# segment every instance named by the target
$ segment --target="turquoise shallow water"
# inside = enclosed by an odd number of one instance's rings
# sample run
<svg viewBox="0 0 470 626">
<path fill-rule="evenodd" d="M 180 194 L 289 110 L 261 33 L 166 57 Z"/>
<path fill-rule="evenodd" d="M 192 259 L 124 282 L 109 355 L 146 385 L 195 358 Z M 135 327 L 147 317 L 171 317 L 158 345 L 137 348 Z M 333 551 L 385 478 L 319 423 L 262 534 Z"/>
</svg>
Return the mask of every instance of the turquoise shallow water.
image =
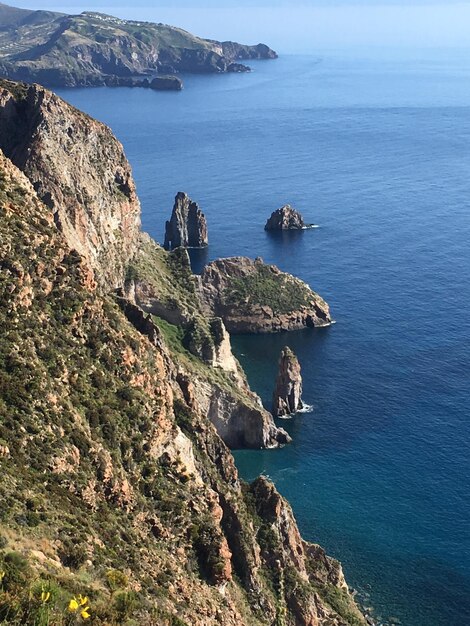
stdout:
<svg viewBox="0 0 470 626">
<path fill-rule="evenodd" d="M 123 89 L 61 91 L 65 98 L 110 125 L 123 142 L 134 169 L 143 206 L 143 226 L 160 241 L 176 190 L 185 190 L 200 203 L 209 220 L 210 248 L 194 261 L 197 266 L 211 258 L 240 254 L 263 257 L 309 282 L 329 302 L 337 324 L 329 328 L 275 336 L 237 337 L 233 343 L 254 387 L 269 405 L 280 348 L 287 343 L 297 352 L 303 368 L 305 400 L 315 408 L 284 423 L 294 438 L 293 444 L 279 451 L 238 451 L 235 458 L 244 478 L 267 473 L 291 502 L 303 534 L 342 560 L 349 583 L 370 595 L 370 602 L 384 619 L 395 615 L 407 626 L 470 626 L 470 421 L 469 417 L 470 319 L 467 307 L 470 300 L 470 64 L 451 56 L 390 62 L 294 56 L 259 64 L 251 75 L 188 77 L 182 94 Z M 289 201 L 320 229 L 271 237 L 262 228 L 271 211 Z"/>
</svg>

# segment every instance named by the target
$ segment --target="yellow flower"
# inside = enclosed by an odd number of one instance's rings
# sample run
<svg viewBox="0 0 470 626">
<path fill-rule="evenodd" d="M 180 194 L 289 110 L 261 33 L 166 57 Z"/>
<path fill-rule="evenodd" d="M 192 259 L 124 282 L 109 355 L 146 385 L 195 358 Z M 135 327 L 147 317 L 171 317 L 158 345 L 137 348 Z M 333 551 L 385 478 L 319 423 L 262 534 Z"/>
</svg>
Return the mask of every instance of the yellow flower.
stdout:
<svg viewBox="0 0 470 626">
<path fill-rule="evenodd" d="M 68 606 L 68 610 L 71 612 L 75 612 L 77 611 L 79 607 L 79 603 L 75 597 L 73 597 L 70 601 Z"/>
<path fill-rule="evenodd" d="M 5 577 L 6 573 L 5 571 L 1 570 L 0 573 L 0 583 L 2 582 L 4 577 Z"/>
<path fill-rule="evenodd" d="M 90 618 L 90 612 L 89 614 L 90 609 L 88 606 L 83 609 L 82 608 L 81 615 L 82 619 L 86 620 L 86 619 Z"/>
<path fill-rule="evenodd" d="M 41 600 L 43 604 L 47 603 L 49 600 L 51 596 L 51 594 L 49 591 L 45 591 L 43 588 L 41 595 Z"/>
<path fill-rule="evenodd" d="M 80 594 L 78 596 L 78 601 L 81 607 L 87 604 L 88 603 L 88 599 L 85 595 L 85 597 Z"/>
</svg>

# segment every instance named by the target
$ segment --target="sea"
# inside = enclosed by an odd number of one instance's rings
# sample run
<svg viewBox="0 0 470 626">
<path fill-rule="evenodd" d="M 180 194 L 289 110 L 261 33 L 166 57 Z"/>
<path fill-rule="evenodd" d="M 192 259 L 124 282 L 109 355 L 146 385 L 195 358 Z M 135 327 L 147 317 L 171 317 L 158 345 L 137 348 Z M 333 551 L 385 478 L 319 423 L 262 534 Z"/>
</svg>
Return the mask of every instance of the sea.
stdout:
<svg viewBox="0 0 470 626">
<path fill-rule="evenodd" d="M 304 538 L 319 544 L 341 561 L 348 581 L 378 621 L 409 626 L 470 626 L 470 53 L 427 51 L 399 55 L 328 53 L 309 56 L 281 55 L 277 61 L 253 62 L 253 73 L 206 76 L 184 76 L 185 90 L 179 93 L 123 88 L 58 90 L 65 99 L 110 126 L 122 142 L 132 165 L 142 204 L 144 229 L 161 242 L 176 192 L 185 190 L 200 206 L 209 220 L 209 249 L 191 254 L 196 273 L 212 258 L 238 255 L 261 258 L 303 279 L 330 303 L 334 326 L 282 334 L 233 337 L 233 346 L 253 386 L 269 409 L 280 351 L 286 344 L 296 352 L 302 367 L 306 411 L 279 423 L 291 433 L 294 443 L 279 450 L 242 450 L 234 452 L 240 474 L 249 481 L 261 473 L 271 478 L 291 504 Z M 270 213 L 288 202 L 319 228 L 298 232 L 270 234 L 263 230 Z"/>
</svg>

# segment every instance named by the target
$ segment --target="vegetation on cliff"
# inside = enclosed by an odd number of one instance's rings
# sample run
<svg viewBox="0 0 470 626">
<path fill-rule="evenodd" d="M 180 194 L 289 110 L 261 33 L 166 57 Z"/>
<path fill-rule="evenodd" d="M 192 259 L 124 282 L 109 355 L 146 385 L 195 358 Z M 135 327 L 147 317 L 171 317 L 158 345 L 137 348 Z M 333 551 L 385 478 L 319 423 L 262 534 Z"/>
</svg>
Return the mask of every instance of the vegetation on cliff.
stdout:
<svg viewBox="0 0 470 626">
<path fill-rule="evenodd" d="M 143 311 L 132 292 L 147 295 L 148 304 L 173 297 L 176 310 L 201 317 L 196 290 L 183 252 L 168 254 L 148 239 L 128 239 L 129 270 L 120 263 L 112 273 L 122 290 L 117 296 L 102 278 L 110 268 L 90 261 L 74 249 L 75 235 L 54 218 L 54 211 L 42 201 L 29 179 L 0 152 L 0 500 L 0 623 L 31 626 L 76 624 L 80 623 L 175 626 L 337 626 L 364 623 L 348 591 L 339 565 L 318 547 L 302 540 L 291 511 L 272 484 L 262 478 L 250 486 L 240 482 L 232 456 L 212 422 L 211 414 L 224 418 L 231 407 L 239 428 L 248 429 L 241 415 L 264 428 L 263 416 L 246 410 L 256 411 L 256 399 L 243 384 L 238 364 L 230 364 L 222 327 L 210 328 L 219 360 L 211 365 L 184 345 L 183 327 Z M 88 159 L 90 147 L 83 139 L 81 124 L 89 122 L 77 112 L 70 131 Z M 61 126 L 48 140 L 61 145 Z M 61 102 L 55 100 L 48 123 L 53 122 Z M 86 208 L 82 198 L 74 207 L 77 216 Z M 51 174 L 44 170 L 41 179 L 45 185 Z M 53 179 L 59 187 L 65 182 Z"/>
<path fill-rule="evenodd" d="M 282 272 L 276 266 L 265 264 L 260 258 L 253 260 L 242 256 L 213 261 L 204 268 L 200 283 L 201 296 L 206 304 L 206 309 L 222 318 L 228 330 L 233 333 L 266 332 L 275 332 L 298 329 L 305 327 L 324 326 L 331 322 L 329 308 L 326 302 L 305 283 L 292 275 Z"/>
</svg>

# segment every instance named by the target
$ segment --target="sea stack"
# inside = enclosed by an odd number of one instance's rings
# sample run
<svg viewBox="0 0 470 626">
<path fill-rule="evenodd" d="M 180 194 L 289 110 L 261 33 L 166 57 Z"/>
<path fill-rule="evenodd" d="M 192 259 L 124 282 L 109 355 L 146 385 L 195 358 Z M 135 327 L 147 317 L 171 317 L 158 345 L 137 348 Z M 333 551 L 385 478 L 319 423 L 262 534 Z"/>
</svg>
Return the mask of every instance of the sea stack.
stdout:
<svg viewBox="0 0 470 626">
<path fill-rule="evenodd" d="M 302 392 L 302 381 L 300 364 L 295 354 L 289 347 L 284 347 L 281 353 L 279 364 L 279 369 L 273 396 L 273 405 L 272 412 L 275 417 L 280 417 L 293 414 L 300 410 L 303 406 L 301 398 Z"/>
<path fill-rule="evenodd" d="M 300 230 L 313 226 L 310 224 L 305 224 L 302 215 L 288 204 L 287 204 L 272 213 L 265 226 L 265 231 L 290 230 Z"/>
<path fill-rule="evenodd" d="M 207 222 L 205 217 L 198 204 L 192 201 L 187 194 L 183 192 L 179 192 L 176 196 L 171 218 L 166 224 L 164 248 L 170 250 L 179 247 L 189 247 L 200 248 L 208 245 L 208 237 Z"/>
</svg>

